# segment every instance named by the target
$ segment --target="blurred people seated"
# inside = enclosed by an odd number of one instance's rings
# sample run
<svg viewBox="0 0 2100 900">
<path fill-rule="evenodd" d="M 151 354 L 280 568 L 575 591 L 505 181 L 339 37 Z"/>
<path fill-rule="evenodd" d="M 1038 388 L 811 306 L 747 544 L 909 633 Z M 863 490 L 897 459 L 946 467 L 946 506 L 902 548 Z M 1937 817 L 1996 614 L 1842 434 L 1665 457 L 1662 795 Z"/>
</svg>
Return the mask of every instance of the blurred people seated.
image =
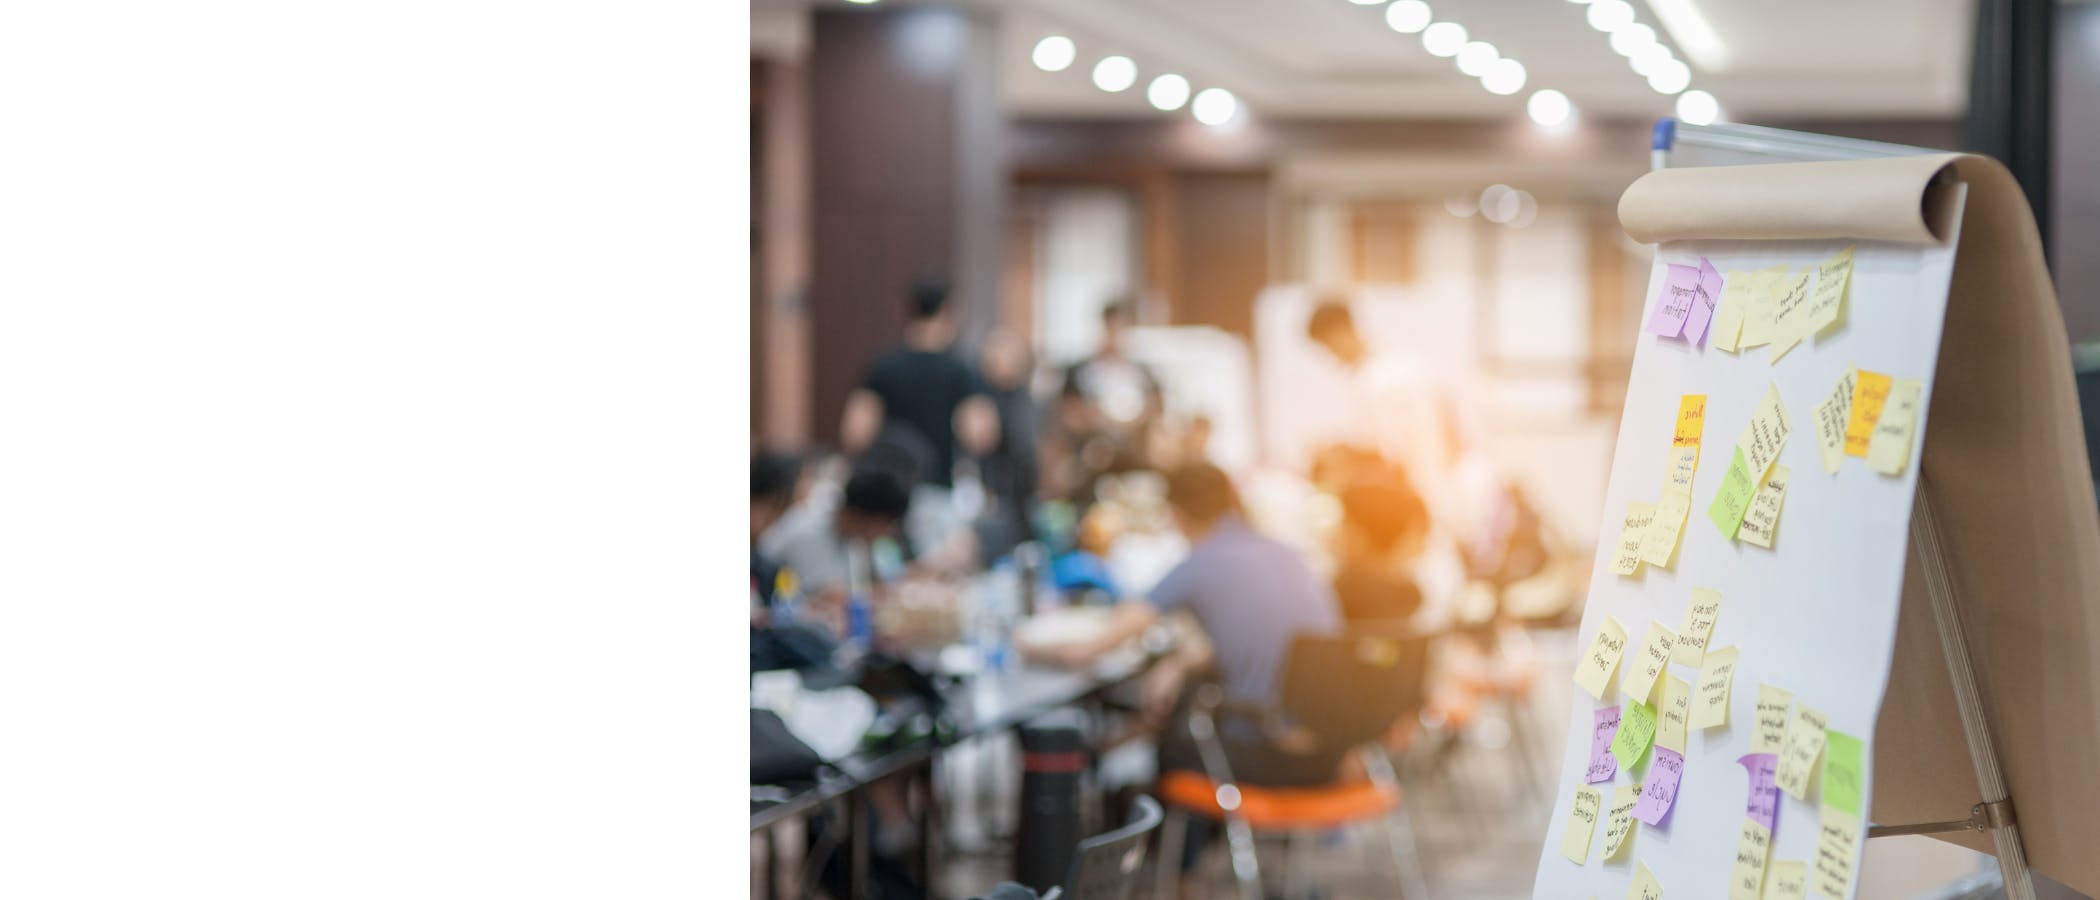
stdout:
<svg viewBox="0 0 2100 900">
<path fill-rule="evenodd" d="M 1001 558 L 1029 536 L 1039 480 L 1037 408 L 1030 391 L 1031 364 L 1028 348 L 1017 334 L 1001 329 L 986 337 L 980 357 L 980 369 L 998 417 L 999 429 L 997 444 L 979 460 L 979 475 L 985 494 L 985 508 L 979 520 L 979 536 L 984 557 L 991 559 Z"/>
<path fill-rule="evenodd" d="M 1273 709 L 1278 701 L 1280 670 L 1295 634 L 1336 632 L 1342 621 L 1331 592 L 1290 547 L 1258 533 L 1244 520 L 1237 492 L 1227 475 L 1211 464 L 1199 463 L 1179 468 L 1168 477 L 1168 500 L 1175 519 L 1192 544 L 1190 554 L 1142 598 L 1118 605 L 1095 637 L 1074 643 L 1024 648 L 1035 658 L 1072 667 L 1086 666 L 1145 631 L 1164 614 L 1185 611 L 1193 617 L 1211 651 L 1207 660 L 1180 653 L 1159 662 L 1147 675 L 1140 692 L 1146 717 L 1164 726 L 1159 753 L 1160 770 L 1202 771 L 1202 763 L 1184 716 L 1198 679 L 1213 674 L 1229 704 Z M 1223 723 L 1220 733 L 1232 771 L 1246 783 L 1273 786 L 1326 784 L 1335 777 L 1345 748 L 1321 747 L 1301 733 L 1278 736 L 1242 718 Z M 1207 836 L 1197 827 L 1190 832 L 1191 853 L 1184 858 L 1185 869 Z"/>
<path fill-rule="evenodd" d="M 753 624 L 763 626 L 773 604 L 778 586 L 779 566 L 761 554 L 759 547 L 761 536 L 807 493 L 803 462 L 797 455 L 763 450 L 751 458 L 750 568 Z"/>
<path fill-rule="evenodd" d="M 1102 309 L 1102 342 L 1096 353 L 1065 370 L 1056 405 L 1056 435 L 1045 447 L 1051 491 L 1084 504 L 1095 480 L 1103 474 L 1146 468 L 1150 466 L 1150 445 L 1163 412 L 1163 397 L 1158 381 L 1147 368 L 1128 357 L 1128 330 L 1135 325 L 1135 305 L 1124 299 Z"/>
<path fill-rule="evenodd" d="M 955 326 L 949 306 L 949 289 L 945 281 L 923 280 L 913 286 L 909 300 L 909 315 L 902 346 L 881 356 L 870 367 L 859 388 L 848 399 L 841 426 L 841 445 L 850 457 L 869 449 L 887 425 L 910 427 L 930 442 L 934 457 L 925 484 L 944 491 L 951 486 L 959 451 L 978 454 L 991 450 L 998 441 L 999 415 L 983 383 L 967 364 L 953 353 Z"/>
<path fill-rule="evenodd" d="M 911 495 L 895 473 L 880 467 L 856 471 L 841 489 L 827 484 L 816 487 L 759 538 L 759 553 L 789 573 L 799 590 L 803 619 L 827 619 L 837 630 L 838 618 L 850 591 L 872 591 L 875 583 L 870 545 L 879 539 L 896 535 L 909 511 Z"/>
<path fill-rule="evenodd" d="M 1413 569 L 1426 548 L 1431 528 L 1427 507 L 1403 478 L 1393 480 L 1363 481 L 1345 486 L 1340 493 L 1341 523 L 1336 536 L 1334 589 L 1344 619 L 1353 624 L 1379 623 L 1398 624 L 1414 619 L 1424 600 Z"/>
</svg>

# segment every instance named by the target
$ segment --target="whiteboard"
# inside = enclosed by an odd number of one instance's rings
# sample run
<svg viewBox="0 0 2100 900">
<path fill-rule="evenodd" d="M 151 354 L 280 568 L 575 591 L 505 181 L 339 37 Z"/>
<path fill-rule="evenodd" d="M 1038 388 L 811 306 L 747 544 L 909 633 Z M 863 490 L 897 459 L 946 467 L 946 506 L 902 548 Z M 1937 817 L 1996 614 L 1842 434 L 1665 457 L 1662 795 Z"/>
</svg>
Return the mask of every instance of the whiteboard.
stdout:
<svg viewBox="0 0 2100 900">
<path fill-rule="evenodd" d="M 1574 687 L 1554 806 L 1534 888 L 1535 898 L 1624 897 L 1638 863 L 1647 865 L 1671 897 L 1725 897 L 1747 800 L 1747 777 L 1737 758 L 1749 752 L 1758 685 L 1769 682 L 1829 716 L 1830 727 L 1866 742 L 1865 764 L 1871 767 L 1876 720 L 1887 682 L 1907 552 L 1909 523 L 1958 235 L 1936 246 L 1858 241 L 1844 325 L 1826 336 L 1806 339 L 1774 364 L 1762 346 L 1735 354 L 1644 333 L 1639 337 L 1599 530 L 1600 547 L 1578 643 L 1585 650 L 1606 615 L 1615 618 L 1628 634 L 1625 660 L 1632 659 L 1651 620 L 1678 631 L 1694 587 L 1718 590 L 1724 598 L 1708 649 L 1738 648 L 1727 727 L 1691 731 L 1686 741 L 1685 769 L 1673 810 L 1658 828 L 1635 822 L 1631 849 L 1614 862 L 1601 861 L 1604 831 L 1601 814 L 1585 864 L 1576 865 L 1560 853 L 1570 807 L 1586 772 L 1594 710 L 1622 702 L 1618 670 L 1602 703 Z M 1902 477 L 1884 476 L 1852 457 L 1832 476 L 1822 467 L 1811 412 L 1852 366 L 1925 383 L 1920 416 Z M 1777 461 L 1792 471 L 1772 550 L 1727 540 L 1704 515 L 1726 471 L 1731 450 L 1769 384 L 1777 388 L 1791 432 Z M 1672 569 L 1646 566 L 1634 577 L 1614 575 L 1609 562 L 1629 502 L 1659 500 L 1680 395 L 1706 394 L 1705 426 L 1692 506 Z M 1684 241 L 1659 245 L 1639 326 L 1647 323 L 1670 262 L 1696 266 L 1703 255 L 1728 277 L 1783 263 L 1797 271 L 1856 243 L 1849 240 L 1809 241 Z M 1770 860 L 1814 862 L 1819 805 L 1782 794 Z M 1637 771 L 1595 786 L 1609 803 L 1612 788 L 1646 773 L 1652 750 Z M 1698 672 L 1672 663 L 1668 673 L 1695 684 Z M 1872 808 L 1870 768 L 1862 794 L 1862 812 Z"/>
</svg>

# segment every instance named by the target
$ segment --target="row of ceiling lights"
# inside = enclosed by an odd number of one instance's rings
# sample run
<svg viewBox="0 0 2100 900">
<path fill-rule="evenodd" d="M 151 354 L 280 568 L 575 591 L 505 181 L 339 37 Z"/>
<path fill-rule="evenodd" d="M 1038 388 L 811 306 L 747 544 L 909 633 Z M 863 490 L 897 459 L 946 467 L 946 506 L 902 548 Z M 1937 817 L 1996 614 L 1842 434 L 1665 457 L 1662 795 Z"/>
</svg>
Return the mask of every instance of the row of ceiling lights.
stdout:
<svg viewBox="0 0 2100 900">
<path fill-rule="evenodd" d="M 1520 62 L 1504 55 L 1491 43 L 1470 39 L 1464 25 L 1451 21 L 1438 21 L 1426 0 L 1393 0 L 1385 8 L 1385 20 L 1389 27 L 1402 34 L 1420 34 L 1424 49 L 1434 56 L 1453 58 L 1462 73 L 1479 78 L 1484 89 L 1499 95 L 1515 94 L 1525 86 L 1529 75 Z M 1565 94 L 1551 87 L 1534 91 L 1526 104 L 1527 114 L 1542 127 L 1555 128 L 1570 122 L 1574 112 L 1573 104 Z M 1351 0 L 1360 5 L 1376 5 L 1387 0 Z"/>
<path fill-rule="evenodd" d="M 1569 0 L 1574 3 L 1587 5 L 1584 18 L 1592 28 L 1608 35 L 1611 49 L 1627 59 L 1634 72 L 1646 78 L 1648 85 L 1658 93 L 1676 96 L 1677 119 L 1698 125 L 1710 124 L 1719 117 L 1719 102 L 1707 90 L 1689 89 L 1692 75 L 1689 65 L 1676 58 L 1670 48 L 1659 40 L 1654 29 L 1636 21 L 1637 12 L 1628 0 Z"/>
<path fill-rule="evenodd" d="M 1173 111 L 1188 105 L 1194 118 L 1205 125 L 1222 126 L 1236 118 L 1239 112 L 1239 101 L 1230 91 L 1219 87 L 1207 88 L 1191 96 L 1192 86 L 1185 77 L 1174 73 L 1163 73 L 1153 78 L 1146 88 L 1146 99 L 1158 110 Z M 1092 69 L 1092 81 L 1098 89 L 1111 93 L 1120 93 L 1135 85 L 1139 74 L 1135 61 L 1124 55 L 1108 55 L 1097 61 Z M 1045 72 L 1060 72 L 1071 67 L 1077 59 L 1077 46 L 1068 36 L 1050 35 L 1039 40 L 1031 54 L 1032 62 Z"/>
</svg>

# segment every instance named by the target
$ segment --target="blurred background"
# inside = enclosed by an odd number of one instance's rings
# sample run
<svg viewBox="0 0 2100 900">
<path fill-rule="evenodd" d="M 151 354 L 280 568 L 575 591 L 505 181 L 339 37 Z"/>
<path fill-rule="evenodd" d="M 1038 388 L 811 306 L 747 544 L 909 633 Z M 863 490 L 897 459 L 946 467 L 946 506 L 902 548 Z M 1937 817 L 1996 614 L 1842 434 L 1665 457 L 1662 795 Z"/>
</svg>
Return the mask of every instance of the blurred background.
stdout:
<svg viewBox="0 0 2100 900">
<path fill-rule="evenodd" d="M 2014 169 L 2044 229 L 2071 339 L 2100 333 L 2100 4 L 2012 0 L 957 0 L 751 0 L 751 362 L 754 702 L 787 720 L 856 720 L 814 700 L 872 655 L 926 674 L 928 750 L 907 760 L 855 733 L 821 756 L 881 763 L 821 802 L 754 817 L 754 891 L 973 896 L 1018 873 L 1066 870 L 1072 850 L 1026 860 L 1045 840 L 1025 801 L 1049 796 L 1022 745 L 1063 739 L 1038 716 L 1079 710 L 1071 745 L 1085 756 L 1072 834 L 1096 833 L 1128 819 L 1131 795 L 1160 793 L 1142 687 L 1157 664 L 1220 636 L 1213 621 L 1152 623 L 1125 660 L 1063 659 L 1030 648 L 1087 642 L 1215 532 L 1190 526 L 1174 475 L 1207 464 L 1230 477 L 1238 520 L 1294 553 L 1354 622 L 1397 617 L 1428 639 L 1420 694 L 1383 739 L 1410 807 L 1415 862 L 1384 862 L 1378 829 L 1320 828 L 1303 849 L 1258 844 L 1261 856 L 1314 858 L 1318 896 L 1391 896 L 1409 864 L 1436 896 L 1530 897 L 1581 608 L 1651 254 L 1617 228 L 1617 196 L 1649 167 L 1657 120 L 1743 123 L 1995 155 Z M 1989 888 L 1979 857 L 1917 837 L 1871 844 L 1862 897 L 1971 896 Z M 1235 883 L 1219 851 L 1198 894 Z M 870 722 L 892 718 L 894 692 L 876 695 Z"/>
</svg>

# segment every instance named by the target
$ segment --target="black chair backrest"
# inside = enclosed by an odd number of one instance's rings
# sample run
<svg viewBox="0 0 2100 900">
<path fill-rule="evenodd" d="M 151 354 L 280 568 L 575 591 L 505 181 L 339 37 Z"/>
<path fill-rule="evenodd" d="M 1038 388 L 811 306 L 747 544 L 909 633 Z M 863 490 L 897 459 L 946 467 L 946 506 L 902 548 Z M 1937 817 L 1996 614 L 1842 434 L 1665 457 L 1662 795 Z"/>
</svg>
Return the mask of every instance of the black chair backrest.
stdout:
<svg viewBox="0 0 2100 900">
<path fill-rule="evenodd" d="M 1163 819 L 1162 807 L 1151 797 L 1139 796 L 1135 800 L 1130 821 L 1120 828 L 1082 841 L 1078 846 L 1062 900 L 1128 900 L 1141 880 L 1136 876 L 1145 861 L 1147 844 L 1152 833 L 1158 829 Z"/>
<path fill-rule="evenodd" d="M 1295 723 L 1310 730 L 1329 746 L 1354 746 L 1384 735 L 1400 718 L 1419 709 L 1425 698 L 1430 636 L 1411 633 L 1403 624 L 1383 625 L 1355 623 L 1339 634 L 1301 635 L 1294 639 L 1283 674 L 1281 708 Z"/>
</svg>

